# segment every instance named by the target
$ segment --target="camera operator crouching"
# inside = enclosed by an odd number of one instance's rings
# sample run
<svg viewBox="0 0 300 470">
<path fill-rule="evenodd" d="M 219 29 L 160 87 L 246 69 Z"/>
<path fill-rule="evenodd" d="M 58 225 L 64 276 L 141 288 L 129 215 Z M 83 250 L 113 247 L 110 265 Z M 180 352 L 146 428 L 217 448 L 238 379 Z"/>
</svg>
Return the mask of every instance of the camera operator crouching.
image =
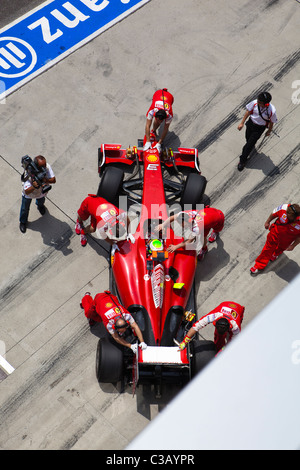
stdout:
<svg viewBox="0 0 300 470">
<path fill-rule="evenodd" d="M 52 185 L 56 182 L 56 179 L 53 171 L 50 165 L 46 161 L 45 157 L 39 155 L 32 160 L 29 156 L 22 157 L 21 162 L 24 169 L 24 174 L 20 177 L 23 184 L 22 200 L 20 212 L 19 225 L 21 233 L 26 233 L 29 211 L 32 199 L 36 199 L 37 208 L 42 216 L 44 215 L 46 210 L 45 205 L 45 198 Z"/>
</svg>

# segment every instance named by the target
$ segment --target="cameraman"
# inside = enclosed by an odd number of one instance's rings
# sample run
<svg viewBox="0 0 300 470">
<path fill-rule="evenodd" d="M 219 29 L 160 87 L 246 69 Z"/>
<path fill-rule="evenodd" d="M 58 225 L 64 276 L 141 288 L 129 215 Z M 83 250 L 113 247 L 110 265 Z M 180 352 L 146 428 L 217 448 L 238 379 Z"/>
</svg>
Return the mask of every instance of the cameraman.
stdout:
<svg viewBox="0 0 300 470">
<path fill-rule="evenodd" d="M 44 192 L 47 186 L 49 191 L 49 184 L 54 184 L 56 180 L 55 176 L 51 167 L 46 161 L 45 157 L 40 155 L 34 158 L 35 165 L 41 170 L 46 170 L 42 183 L 37 180 L 33 174 L 28 174 L 23 178 L 24 184 L 23 183 L 22 201 L 21 205 L 19 223 L 20 221 L 20 232 L 25 233 L 26 231 L 29 211 L 32 199 L 36 199 L 36 204 L 39 211 L 41 215 L 44 215 L 46 210 L 44 205 L 45 201 L 46 192 Z"/>
</svg>

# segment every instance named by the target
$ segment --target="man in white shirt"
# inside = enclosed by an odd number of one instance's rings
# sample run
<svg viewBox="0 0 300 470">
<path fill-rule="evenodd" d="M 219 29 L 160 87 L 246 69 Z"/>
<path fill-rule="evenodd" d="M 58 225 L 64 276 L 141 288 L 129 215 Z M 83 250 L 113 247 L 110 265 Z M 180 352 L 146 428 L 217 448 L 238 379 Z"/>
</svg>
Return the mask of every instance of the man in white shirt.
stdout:
<svg viewBox="0 0 300 470">
<path fill-rule="evenodd" d="M 270 135 L 274 124 L 277 120 L 276 110 L 274 106 L 270 103 L 272 98 L 271 94 L 267 92 L 261 92 L 256 100 L 252 101 L 246 105 L 246 111 L 241 122 L 238 126 L 238 130 L 242 130 L 242 129 L 246 121 L 246 144 L 244 145 L 238 166 L 238 170 L 242 171 L 246 164 L 247 158 L 258 140 L 267 128 L 266 136 Z"/>
<path fill-rule="evenodd" d="M 23 182 L 22 202 L 21 205 L 19 221 L 20 223 L 20 231 L 25 234 L 26 231 L 29 211 L 32 199 L 36 199 L 36 204 L 39 211 L 41 215 L 45 215 L 45 199 L 49 185 L 55 184 L 56 180 L 53 170 L 50 165 L 46 161 L 45 157 L 41 155 L 35 157 L 33 161 L 37 168 L 39 168 L 41 171 L 46 170 L 42 183 L 37 180 L 34 175 L 25 172 L 22 178 Z"/>
</svg>

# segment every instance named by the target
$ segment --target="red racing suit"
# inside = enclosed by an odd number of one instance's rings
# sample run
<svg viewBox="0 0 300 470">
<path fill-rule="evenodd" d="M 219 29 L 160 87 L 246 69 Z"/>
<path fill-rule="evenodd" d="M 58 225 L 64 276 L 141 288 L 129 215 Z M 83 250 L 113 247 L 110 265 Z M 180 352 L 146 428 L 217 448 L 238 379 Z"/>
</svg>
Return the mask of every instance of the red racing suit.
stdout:
<svg viewBox="0 0 300 470">
<path fill-rule="evenodd" d="M 96 229 L 100 230 L 100 234 L 105 225 L 108 224 L 114 225 L 117 217 L 121 223 L 125 225 L 126 219 L 126 212 L 122 211 L 112 204 L 108 202 L 103 198 L 95 195 L 89 194 L 87 198 L 84 199 L 78 211 L 79 217 L 84 221 L 91 217 L 91 226 Z"/>
<path fill-rule="evenodd" d="M 202 317 L 196 322 L 193 324 L 192 328 L 197 331 L 198 331 L 206 326 L 211 323 L 215 326 L 217 320 L 221 318 L 226 318 L 230 324 L 230 331 L 223 334 L 219 334 L 216 328 L 214 334 L 214 341 L 216 348 L 217 353 L 224 347 L 227 342 L 231 341 L 232 337 L 237 334 L 241 331 L 241 325 L 243 318 L 245 307 L 237 303 L 229 301 L 223 302 L 217 307 Z"/>
<path fill-rule="evenodd" d="M 277 218 L 274 223 L 271 224 L 265 245 L 264 246 L 260 255 L 255 259 L 255 267 L 260 270 L 264 269 L 270 260 L 271 255 L 278 256 L 289 247 L 291 243 L 300 237 L 300 217 L 298 216 L 295 221 L 289 223 L 287 216 L 286 211 L 290 204 L 284 204 L 274 209 L 273 213 Z"/>
<path fill-rule="evenodd" d="M 81 304 L 84 310 L 85 316 L 89 319 L 91 319 L 97 322 L 103 322 L 104 325 L 109 333 L 113 335 L 115 330 L 114 325 L 116 318 L 122 318 L 131 325 L 135 321 L 131 315 L 119 302 L 116 296 L 115 296 L 108 291 L 105 292 L 97 294 L 94 299 L 87 293 L 82 299 Z"/>
<path fill-rule="evenodd" d="M 152 100 L 151 106 L 148 110 L 146 115 L 148 119 L 152 119 L 155 115 L 156 112 L 161 109 L 166 111 L 166 112 L 168 116 L 166 119 L 166 123 L 170 123 L 173 117 L 173 112 L 172 105 L 174 101 L 174 98 L 172 94 L 168 92 L 166 88 L 159 90 L 157 90 L 154 94 Z"/>
<path fill-rule="evenodd" d="M 206 237 L 212 228 L 216 233 L 220 232 L 223 228 L 225 219 L 224 215 L 222 211 L 211 207 L 207 207 L 198 211 L 196 210 L 183 211 L 184 213 L 188 213 L 190 216 L 190 221 L 193 225 L 192 231 L 196 234 L 200 234 L 204 230 L 204 237 Z"/>
</svg>

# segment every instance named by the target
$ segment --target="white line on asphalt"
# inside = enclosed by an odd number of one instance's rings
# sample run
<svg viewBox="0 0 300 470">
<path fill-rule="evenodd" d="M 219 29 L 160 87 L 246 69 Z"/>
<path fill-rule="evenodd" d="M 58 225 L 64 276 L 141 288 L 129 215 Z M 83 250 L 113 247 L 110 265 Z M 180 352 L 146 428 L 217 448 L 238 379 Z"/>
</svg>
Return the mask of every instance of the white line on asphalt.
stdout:
<svg viewBox="0 0 300 470">
<path fill-rule="evenodd" d="M 11 374 L 15 369 L 0 355 L 0 368 L 7 374 Z"/>
</svg>

